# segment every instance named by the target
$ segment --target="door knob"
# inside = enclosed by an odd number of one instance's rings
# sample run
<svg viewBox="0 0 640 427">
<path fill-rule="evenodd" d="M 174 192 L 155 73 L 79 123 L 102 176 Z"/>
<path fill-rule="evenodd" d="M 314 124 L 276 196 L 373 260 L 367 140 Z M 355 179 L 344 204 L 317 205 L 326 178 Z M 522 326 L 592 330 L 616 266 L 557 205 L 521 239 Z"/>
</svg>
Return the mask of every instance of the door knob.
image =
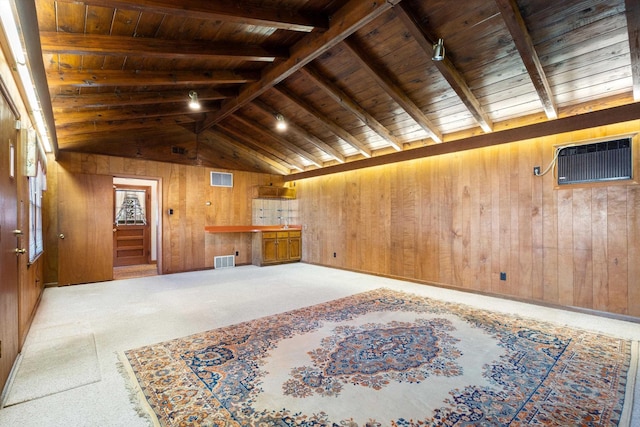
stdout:
<svg viewBox="0 0 640 427">
<path fill-rule="evenodd" d="M 26 249 L 22 248 L 23 249 L 17 248 L 15 250 L 16 255 L 26 254 L 24 253 L 26 253 Z"/>
<path fill-rule="evenodd" d="M 61 239 L 65 239 L 65 235 L 62 233 L 60 233 L 58 237 Z"/>
<path fill-rule="evenodd" d="M 23 234 L 22 230 L 18 229 L 16 229 L 12 231 L 13 234 L 17 236 L 21 235 Z"/>
</svg>

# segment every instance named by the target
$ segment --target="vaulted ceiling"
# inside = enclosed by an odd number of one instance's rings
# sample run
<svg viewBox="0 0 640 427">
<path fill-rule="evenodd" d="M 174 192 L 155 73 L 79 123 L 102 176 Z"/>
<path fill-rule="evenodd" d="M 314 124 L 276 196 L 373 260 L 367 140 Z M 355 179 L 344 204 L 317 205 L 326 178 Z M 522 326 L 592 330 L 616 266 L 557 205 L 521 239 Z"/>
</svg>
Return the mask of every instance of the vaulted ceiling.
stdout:
<svg viewBox="0 0 640 427">
<path fill-rule="evenodd" d="M 630 104 L 640 99 L 640 2 L 634 0 L 467 0 L 456 3 L 449 0 L 254 0 L 35 0 L 42 53 L 55 123 L 58 151 L 85 152 L 286 175 L 402 153 L 428 146 L 497 135 L 524 127 Z M 433 44 L 442 38 L 445 49 L 444 61 L 433 60 Z M 202 106 L 197 112 L 188 108 L 189 92 L 195 91 Z M 276 130 L 278 114 L 289 124 L 285 131 Z"/>
</svg>

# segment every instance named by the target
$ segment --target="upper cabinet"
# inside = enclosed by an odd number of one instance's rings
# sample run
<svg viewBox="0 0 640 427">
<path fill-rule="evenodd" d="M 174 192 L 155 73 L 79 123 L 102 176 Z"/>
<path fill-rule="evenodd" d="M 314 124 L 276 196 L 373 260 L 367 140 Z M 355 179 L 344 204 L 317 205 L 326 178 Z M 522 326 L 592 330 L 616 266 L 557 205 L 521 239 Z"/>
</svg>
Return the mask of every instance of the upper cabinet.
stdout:
<svg viewBox="0 0 640 427">
<path fill-rule="evenodd" d="M 254 193 L 254 198 L 285 199 L 296 199 L 296 189 L 292 187 L 270 186 L 256 186 Z"/>
</svg>

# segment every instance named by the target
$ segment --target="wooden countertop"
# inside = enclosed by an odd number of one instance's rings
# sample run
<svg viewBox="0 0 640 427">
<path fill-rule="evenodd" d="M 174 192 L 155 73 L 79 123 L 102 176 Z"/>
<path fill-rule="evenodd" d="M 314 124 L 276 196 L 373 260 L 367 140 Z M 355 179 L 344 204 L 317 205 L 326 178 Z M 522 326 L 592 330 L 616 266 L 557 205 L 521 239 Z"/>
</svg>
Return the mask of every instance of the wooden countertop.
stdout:
<svg viewBox="0 0 640 427">
<path fill-rule="evenodd" d="M 248 225 L 244 226 L 240 225 L 236 225 L 234 226 L 205 226 L 205 231 L 211 233 L 224 233 L 247 232 L 253 232 L 276 231 L 301 230 L 303 226 L 299 225 L 291 225 L 286 228 L 284 226 L 272 225 L 268 226 Z"/>
</svg>

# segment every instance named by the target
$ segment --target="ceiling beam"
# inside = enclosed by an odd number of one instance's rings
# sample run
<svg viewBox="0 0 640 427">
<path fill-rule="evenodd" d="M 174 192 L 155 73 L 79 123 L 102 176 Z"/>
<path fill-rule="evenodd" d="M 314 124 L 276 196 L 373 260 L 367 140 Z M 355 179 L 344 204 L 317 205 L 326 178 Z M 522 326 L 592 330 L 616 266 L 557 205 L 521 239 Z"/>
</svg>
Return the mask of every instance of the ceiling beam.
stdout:
<svg viewBox="0 0 640 427">
<path fill-rule="evenodd" d="M 216 144 L 220 142 L 229 146 L 235 151 L 241 152 L 244 155 L 236 157 L 253 159 L 257 162 L 264 163 L 271 169 L 278 174 L 287 175 L 291 173 L 291 169 L 295 169 L 286 164 L 272 158 L 248 147 L 236 141 L 223 133 L 220 132 L 213 129 L 209 129 L 201 134 L 201 141 L 212 149 L 217 149 Z M 258 166 L 259 170 L 265 169 Z"/>
<path fill-rule="evenodd" d="M 371 150 L 368 148 L 359 140 L 320 111 L 312 106 L 287 89 L 279 86 L 279 87 L 272 88 L 289 101 L 289 102 L 294 104 L 299 108 L 305 111 L 312 116 L 318 121 L 322 123 L 325 127 L 335 135 L 344 141 L 367 158 L 372 156 Z"/>
<path fill-rule="evenodd" d="M 183 71 L 176 72 L 154 71 L 131 71 L 101 70 L 97 72 L 87 71 L 73 71 L 47 72 L 47 78 L 50 88 L 55 88 L 67 86 L 84 87 L 129 86 L 143 87 L 160 85 L 164 86 L 204 84 L 234 84 L 251 82 L 259 79 L 259 73 L 252 71 L 237 71 L 219 70 L 195 72 Z"/>
<path fill-rule="evenodd" d="M 375 157 L 368 159 L 363 159 L 339 165 L 328 166 L 324 168 L 293 174 L 285 177 L 285 181 L 290 181 L 383 165 L 469 150 L 522 141 L 581 130 L 588 129 L 636 120 L 640 120 L 640 103 L 633 103 L 598 111 L 585 113 L 510 129 L 449 141 L 445 144 L 436 144 Z"/>
<path fill-rule="evenodd" d="M 640 101 L 640 3 L 636 0 L 625 0 L 627 26 L 629 38 L 629 47 L 630 51 L 633 86 L 633 96 L 635 101 Z"/>
<path fill-rule="evenodd" d="M 129 106 L 170 103 L 188 102 L 188 91 L 173 91 L 133 92 L 78 94 L 71 95 L 67 94 L 52 95 L 51 100 L 54 111 L 60 111 L 90 108 L 105 108 Z M 231 96 L 235 95 L 235 91 L 207 89 L 197 89 L 199 101 L 222 100 Z"/>
<path fill-rule="evenodd" d="M 215 130 L 221 130 L 228 135 L 237 141 L 249 147 L 255 147 L 254 150 L 260 150 L 267 156 L 274 160 L 287 165 L 290 169 L 294 169 L 300 171 L 304 171 L 304 165 L 297 160 L 288 158 L 283 151 L 279 151 L 271 145 L 258 140 L 255 138 L 248 136 L 247 133 L 232 126 L 226 121 L 217 125 L 216 126 Z M 232 116 L 230 119 L 234 118 L 236 116 Z"/>
<path fill-rule="evenodd" d="M 137 57 L 169 59 L 223 59 L 265 62 L 272 62 L 277 59 L 283 59 L 288 57 L 288 52 L 283 49 L 266 49 L 256 45 L 237 45 L 230 43 L 217 43 L 209 41 L 177 40 L 106 35 L 53 32 L 40 32 L 43 53 L 56 54 L 95 55 Z"/>
<path fill-rule="evenodd" d="M 491 132 L 493 129 L 493 122 L 469 87 L 465 79 L 449 58 L 445 56 L 444 60 L 440 61 L 433 61 L 433 64 L 447 81 L 476 121 L 485 132 Z M 433 46 L 436 41 L 436 37 L 428 33 L 426 29 L 418 23 L 405 1 L 393 10 L 409 31 L 415 40 L 430 58 L 433 54 Z"/>
<path fill-rule="evenodd" d="M 336 85 L 330 82 L 312 65 L 308 65 L 300 70 L 305 76 L 311 80 L 336 102 L 356 117 L 381 137 L 387 141 L 389 145 L 397 151 L 402 151 L 402 142 L 397 139 L 391 132 Z"/>
<path fill-rule="evenodd" d="M 345 157 L 340 153 L 329 145 L 314 135 L 311 134 L 304 129 L 291 122 L 287 123 L 287 124 L 287 132 L 293 133 L 299 138 L 313 145 L 321 151 L 335 160 L 340 163 L 345 163 Z M 251 102 L 260 112 L 266 116 L 275 117 L 277 111 L 273 108 L 257 99 Z"/>
<path fill-rule="evenodd" d="M 557 119 L 558 113 L 552 91 L 530 35 L 519 9 L 516 0 L 495 0 L 497 6 L 518 50 L 526 69 L 535 88 L 544 110 L 549 119 Z"/>
<path fill-rule="evenodd" d="M 102 121 L 97 121 L 81 123 L 73 123 L 66 125 L 57 127 L 58 139 L 61 147 L 69 143 L 74 135 L 82 135 L 86 141 L 87 135 L 103 133 L 112 134 L 118 132 L 161 127 L 159 126 L 178 125 L 194 123 L 198 120 L 191 115 L 181 115 L 183 116 L 161 117 L 154 117 L 130 120 Z"/>
<path fill-rule="evenodd" d="M 393 80 L 389 74 L 378 66 L 374 65 L 375 61 L 371 58 L 352 40 L 345 40 L 344 45 L 358 63 L 389 96 L 426 131 L 435 142 L 439 143 L 443 141 L 442 135 L 435 125 L 427 117 L 422 111 Z"/>
<path fill-rule="evenodd" d="M 290 48 L 290 56 L 287 60 L 274 62 L 264 69 L 260 81 L 244 86 L 236 98 L 229 99 L 222 107 L 221 111 L 211 117 L 204 125 L 205 129 L 219 122 L 256 98 L 300 69 L 385 12 L 390 9 L 401 0 L 374 1 L 368 0 L 350 0 L 332 15 L 329 28 L 323 33 L 314 32 L 307 35 Z"/>
<path fill-rule="evenodd" d="M 243 24 L 260 26 L 292 31 L 309 32 L 328 28 L 328 17 L 316 14 L 312 15 L 281 8 L 272 8 L 239 4 L 233 0 L 204 1 L 200 0 L 58 0 L 58 2 L 81 3 L 87 6 L 97 6 L 128 10 L 134 10 L 145 13 L 163 14 L 188 18 L 215 21 L 232 22 L 236 24 Z"/>
<path fill-rule="evenodd" d="M 67 112 L 56 119 L 57 128 L 62 130 L 68 125 L 80 123 L 85 123 L 109 122 L 123 120 L 134 120 L 154 118 L 154 117 L 191 115 L 204 117 L 204 113 L 217 110 L 217 108 L 209 110 L 204 106 L 196 112 L 188 107 L 186 100 L 181 107 L 169 104 L 158 105 L 154 108 L 137 108 L 133 106 L 86 109 L 80 109 L 77 111 Z"/>
<path fill-rule="evenodd" d="M 318 168 L 322 167 L 322 161 L 317 158 L 317 157 L 287 140 L 284 137 L 261 125 L 244 117 L 243 117 L 236 114 L 231 117 L 235 120 L 240 122 L 247 131 L 254 135 L 276 141 L 280 145 L 293 152 Z"/>
</svg>

